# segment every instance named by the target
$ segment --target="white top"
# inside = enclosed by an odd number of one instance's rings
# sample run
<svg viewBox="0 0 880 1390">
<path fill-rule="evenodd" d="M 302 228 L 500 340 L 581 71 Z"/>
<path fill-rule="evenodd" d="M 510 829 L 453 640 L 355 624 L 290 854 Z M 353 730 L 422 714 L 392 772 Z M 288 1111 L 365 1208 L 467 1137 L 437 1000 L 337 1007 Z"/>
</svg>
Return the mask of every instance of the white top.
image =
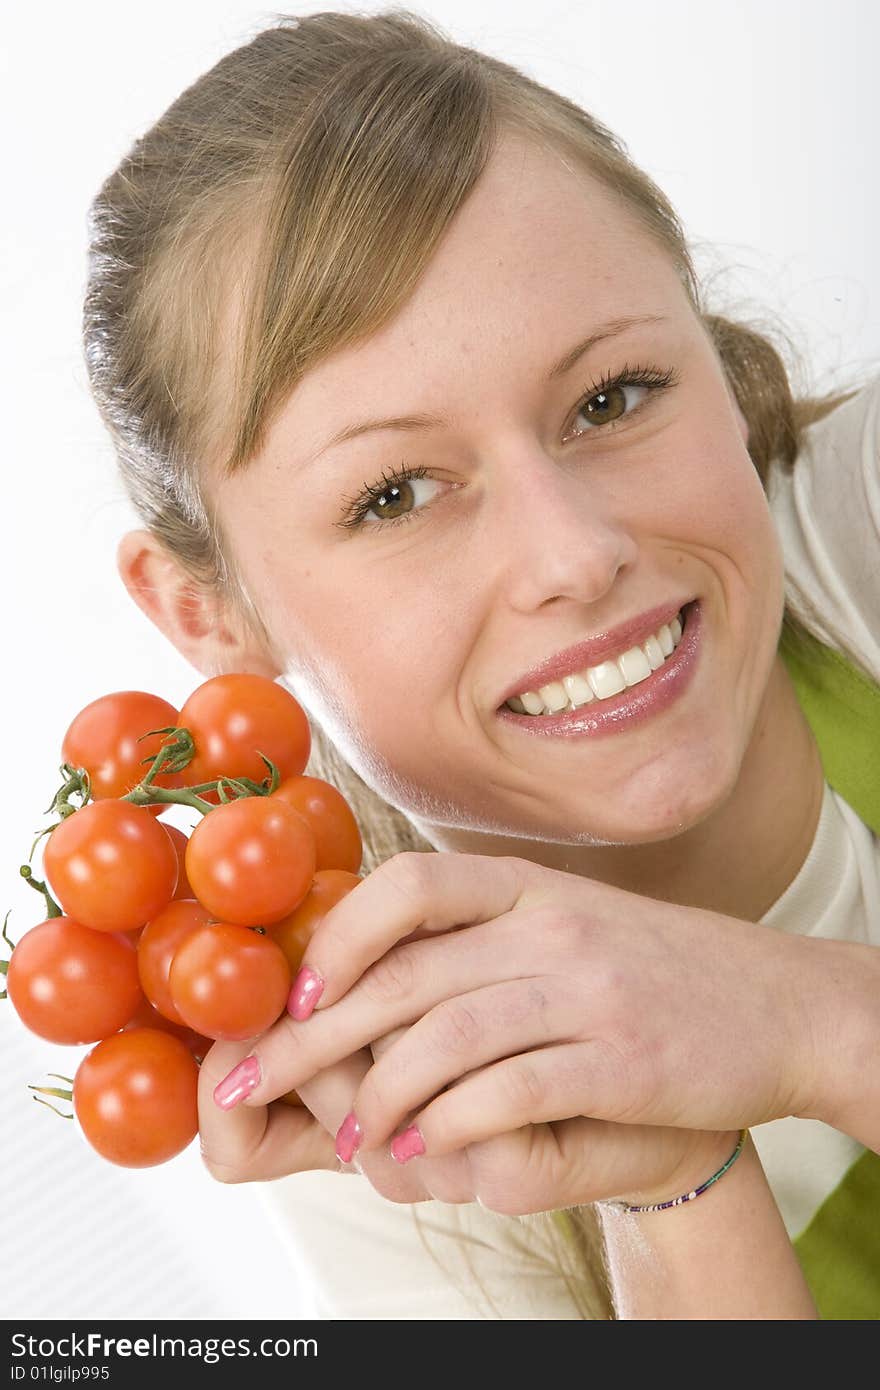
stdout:
<svg viewBox="0 0 880 1390">
<path fill-rule="evenodd" d="M 534 1271 L 517 1251 L 524 1238 L 542 1245 L 544 1239 L 525 1218 L 502 1217 L 475 1204 L 456 1206 L 433 1201 L 410 1206 L 386 1201 L 363 1176 L 323 1171 L 297 1174 L 262 1186 L 261 1196 L 275 1215 L 299 1264 L 305 1261 L 313 1276 L 317 1316 L 332 1319 L 575 1319 L 579 1316 L 560 1278 Z M 805 624 L 825 643 L 835 647 L 880 681 L 880 376 L 810 429 L 792 473 L 773 467 L 766 492 L 785 556 L 786 599 Z M 812 848 L 795 879 L 760 920 L 773 929 L 880 945 L 880 841 L 828 783 Z M 789 1117 L 753 1127 L 752 1136 L 790 1236 L 796 1238 L 863 1149 L 855 1141 L 820 1122 Z M 467 1252 L 475 1254 L 478 1277 L 496 1303 L 492 1309 L 468 1277 Z M 453 1277 L 444 1274 L 418 1238 L 416 1220 L 426 1228 L 431 1249 L 452 1268 Z M 465 1231 L 467 1242 L 445 1236 Z"/>
</svg>

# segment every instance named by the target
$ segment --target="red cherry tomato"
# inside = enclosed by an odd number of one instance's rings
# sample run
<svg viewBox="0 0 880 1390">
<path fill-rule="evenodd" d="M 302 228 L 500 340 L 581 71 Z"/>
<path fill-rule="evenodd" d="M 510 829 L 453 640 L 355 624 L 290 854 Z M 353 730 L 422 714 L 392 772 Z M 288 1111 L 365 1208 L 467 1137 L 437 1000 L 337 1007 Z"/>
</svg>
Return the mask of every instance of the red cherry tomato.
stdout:
<svg viewBox="0 0 880 1390">
<path fill-rule="evenodd" d="M 182 1026 L 184 1022 L 172 1002 L 168 981 L 170 966 L 175 951 L 191 932 L 211 921 L 211 914 L 195 900 L 173 900 L 143 928 L 137 947 L 137 963 L 142 991 L 159 1013 L 172 1022 Z"/>
<path fill-rule="evenodd" d="M 169 982 L 173 1003 L 186 1024 L 206 1037 L 225 1040 L 242 1040 L 262 1033 L 274 1023 L 284 1010 L 291 984 L 289 967 L 281 948 L 267 936 L 247 927 L 228 923 L 216 923 L 195 929 L 176 949 L 171 963 Z"/>
<path fill-rule="evenodd" d="M 267 933 L 281 948 L 288 962 L 292 978 L 298 972 L 308 944 L 318 925 L 331 907 L 345 896 L 363 880 L 357 875 L 341 869 L 326 869 L 316 871 L 311 886 L 302 902 L 284 919 L 267 927 Z"/>
<path fill-rule="evenodd" d="M 177 887 L 174 894 L 174 899 L 191 899 L 195 897 L 187 878 L 185 868 L 185 855 L 189 837 L 172 824 L 162 821 L 163 827 L 171 839 L 176 851 L 178 862 L 178 876 Z"/>
<path fill-rule="evenodd" d="M 99 1041 L 122 1027 L 143 1000 L 137 968 L 137 954 L 131 942 L 123 936 L 92 930 L 65 916 L 50 918 L 27 931 L 14 947 L 8 966 L 7 985 L 9 996 L 19 1018 L 30 1031 L 51 1042 L 68 1046 Z"/>
<path fill-rule="evenodd" d="M 316 843 L 316 869 L 342 869 L 356 874 L 362 862 L 362 840 L 355 816 L 348 802 L 339 790 L 323 779 L 302 774 L 282 782 L 272 796 L 277 799 L 283 799 L 293 806 L 312 828 Z"/>
<path fill-rule="evenodd" d="M 73 1109 L 84 1137 L 101 1156 L 124 1167 L 148 1167 L 167 1161 L 186 1148 L 198 1132 L 198 1065 L 184 1044 L 167 1032 L 149 1028 L 135 1028 L 114 1034 L 100 1042 L 80 1063 L 73 1082 Z"/>
<path fill-rule="evenodd" d="M 237 778 L 246 777 L 259 783 L 270 774 L 259 754 L 264 753 L 278 768 L 281 779 L 301 773 L 308 761 L 311 745 L 311 732 L 306 715 L 298 701 L 277 682 L 256 674 L 234 673 L 209 678 L 188 697 L 179 714 L 179 725 L 190 730 L 195 744 L 195 756 L 186 769 L 187 785 L 196 785 L 223 777 Z M 216 793 L 205 793 L 204 799 L 217 802 Z"/>
<path fill-rule="evenodd" d="M 314 834 L 301 816 L 284 801 L 262 796 L 248 796 L 211 809 L 194 830 L 187 846 L 185 867 L 196 898 L 219 920 L 246 925 L 263 925 L 280 920 L 302 901 L 314 876 L 316 856 Z"/>
<path fill-rule="evenodd" d="M 155 758 L 166 736 L 161 734 L 137 742 L 139 738 L 150 731 L 176 727 L 179 715 L 173 706 L 160 697 L 142 691 L 120 691 L 98 698 L 82 709 L 70 724 L 62 742 L 62 757 L 64 761 L 89 772 L 92 799 L 121 798 L 141 781 L 152 764 L 142 760 Z M 184 774 L 159 774 L 153 780 L 154 784 L 166 788 L 185 785 Z M 164 807 L 160 804 L 149 808 L 151 814 L 160 815 Z"/>
<path fill-rule="evenodd" d="M 168 1033 L 182 1042 L 199 1063 L 203 1060 L 213 1044 L 214 1039 L 206 1038 L 185 1026 L 175 1024 L 158 1012 L 149 1001 L 142 996 L 139 1006 L 124 1027 L 123 1031 L 146 1027 Z"/>
<path fill-rule="evenodd" d="M 104 800 L 87 803 L 54 828 L 45 843 L 43 864 L 49 884 L 64 913 L 94 930 L 114 932 L 132 931 L 156 915 L 172 899 L 177 883 L 177 855 L 166 830 L 146 809 L 120 800 Z"/>
</svg>

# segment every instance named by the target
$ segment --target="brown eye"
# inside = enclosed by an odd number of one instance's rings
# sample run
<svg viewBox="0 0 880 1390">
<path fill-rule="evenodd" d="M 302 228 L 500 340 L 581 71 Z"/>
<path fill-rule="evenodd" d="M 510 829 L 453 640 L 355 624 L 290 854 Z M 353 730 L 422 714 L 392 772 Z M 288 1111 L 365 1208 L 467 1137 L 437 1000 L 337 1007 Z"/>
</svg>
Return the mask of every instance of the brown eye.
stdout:
<svg viewBox="0 0 880 1390">
<path fill-rule="evenodd" d="M 625 387 L 619 385 L 615 385 L 587 399 L 581 408 L 581 412 L 595 424 L 604 424 L 620 418 L 626 413 Z"/>
<path fill-rule="evenodd" d="M 662 389 L 669 379 L 656 380 L 643 372 L 639 375 L 623 375 L 612 381 L 590 388 L 590 393 L 583 397 L 576 416 L 582 416 L 590 422 L 588 427 L 574 431 L 578 437 L 601 431 L 604 426 L 612 431 L 618 422 L 637 413 L 650 395 Z M 627 391 L 634 391 L 643 395 L 637 396 L 634 405 L 631 398 L 627 402 Z"/>
<path fill-rule="evenodd" d="M 406 480 L 402 480 L 385 488 L 370 504 L 370 508 L 379 520 L 395 519 L 412 508 L 414 499 L 412 484 Z"/>
</svg>

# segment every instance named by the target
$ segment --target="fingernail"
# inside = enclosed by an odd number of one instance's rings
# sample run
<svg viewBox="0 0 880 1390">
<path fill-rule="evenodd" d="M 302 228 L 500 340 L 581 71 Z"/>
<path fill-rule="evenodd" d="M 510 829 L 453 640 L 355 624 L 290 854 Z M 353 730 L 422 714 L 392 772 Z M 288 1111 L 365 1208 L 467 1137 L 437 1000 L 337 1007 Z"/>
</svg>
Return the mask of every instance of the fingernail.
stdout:
<svg viewBox="0 0 880 1390">
<path fill-rule="evenodd" d="M 419 1129 L 412 1125 L 392 1141 L 390 1148 L 393 1157 L 401 1164 L 416 1156 L 424 1154 L 425 1150 L 425 1144 Z"/>
<path fill-rule="evenodd" d="M 317 972 L 308 967 L 302 967 L 295 978 L 289 994 L 287 1006 L 288 1011 L 295 1020 L 302 1021 L 309 1017 L 317 1002 L 324 988 L 324 982 Z"/>
<path fill-rule="evenodd" d="M 363 1137 L 363 1133 L 354 1113 L 349 1111 L 339 1128 L 336 1135 L 335 1148 L 337 1158 L 344 1163 L 350 1163 L 355 1151 L 359 1148 Z"/>
<path fill-rule="evenodd" d="M 213 1098 L 216 1104 L 224 1110 L 230 1110 L 254 1090 L 260 1079 L 260 1066 L 256 1056 L 251 1055 L 242 1060 L 214 1089 Z"/>
</svg>

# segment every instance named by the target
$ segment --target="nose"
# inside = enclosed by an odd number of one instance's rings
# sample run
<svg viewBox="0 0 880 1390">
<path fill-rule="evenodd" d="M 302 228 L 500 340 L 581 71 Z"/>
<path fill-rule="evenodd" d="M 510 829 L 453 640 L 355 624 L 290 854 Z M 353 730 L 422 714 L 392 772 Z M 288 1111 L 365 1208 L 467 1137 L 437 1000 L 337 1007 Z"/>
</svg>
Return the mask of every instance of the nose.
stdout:
<svg viewBox="0 0 880 1390">
<path fill-rule="evenodd" d="M 589 461 L 561 462 L 539 448 L 518 451 L 514 460 L 509 457 L 499 471 L 489 553 L 499 557 L 499 581 L 510 605 L 519 611 L 533 611 L 555 599 L 566 598 L 582 603 L 595 603 L 609 591 L 622 567 L 635 562 L 637 552 L 636 541 L 621 517 L 619 501 L 614 501 L 589 475 Z"/>
</svg>

